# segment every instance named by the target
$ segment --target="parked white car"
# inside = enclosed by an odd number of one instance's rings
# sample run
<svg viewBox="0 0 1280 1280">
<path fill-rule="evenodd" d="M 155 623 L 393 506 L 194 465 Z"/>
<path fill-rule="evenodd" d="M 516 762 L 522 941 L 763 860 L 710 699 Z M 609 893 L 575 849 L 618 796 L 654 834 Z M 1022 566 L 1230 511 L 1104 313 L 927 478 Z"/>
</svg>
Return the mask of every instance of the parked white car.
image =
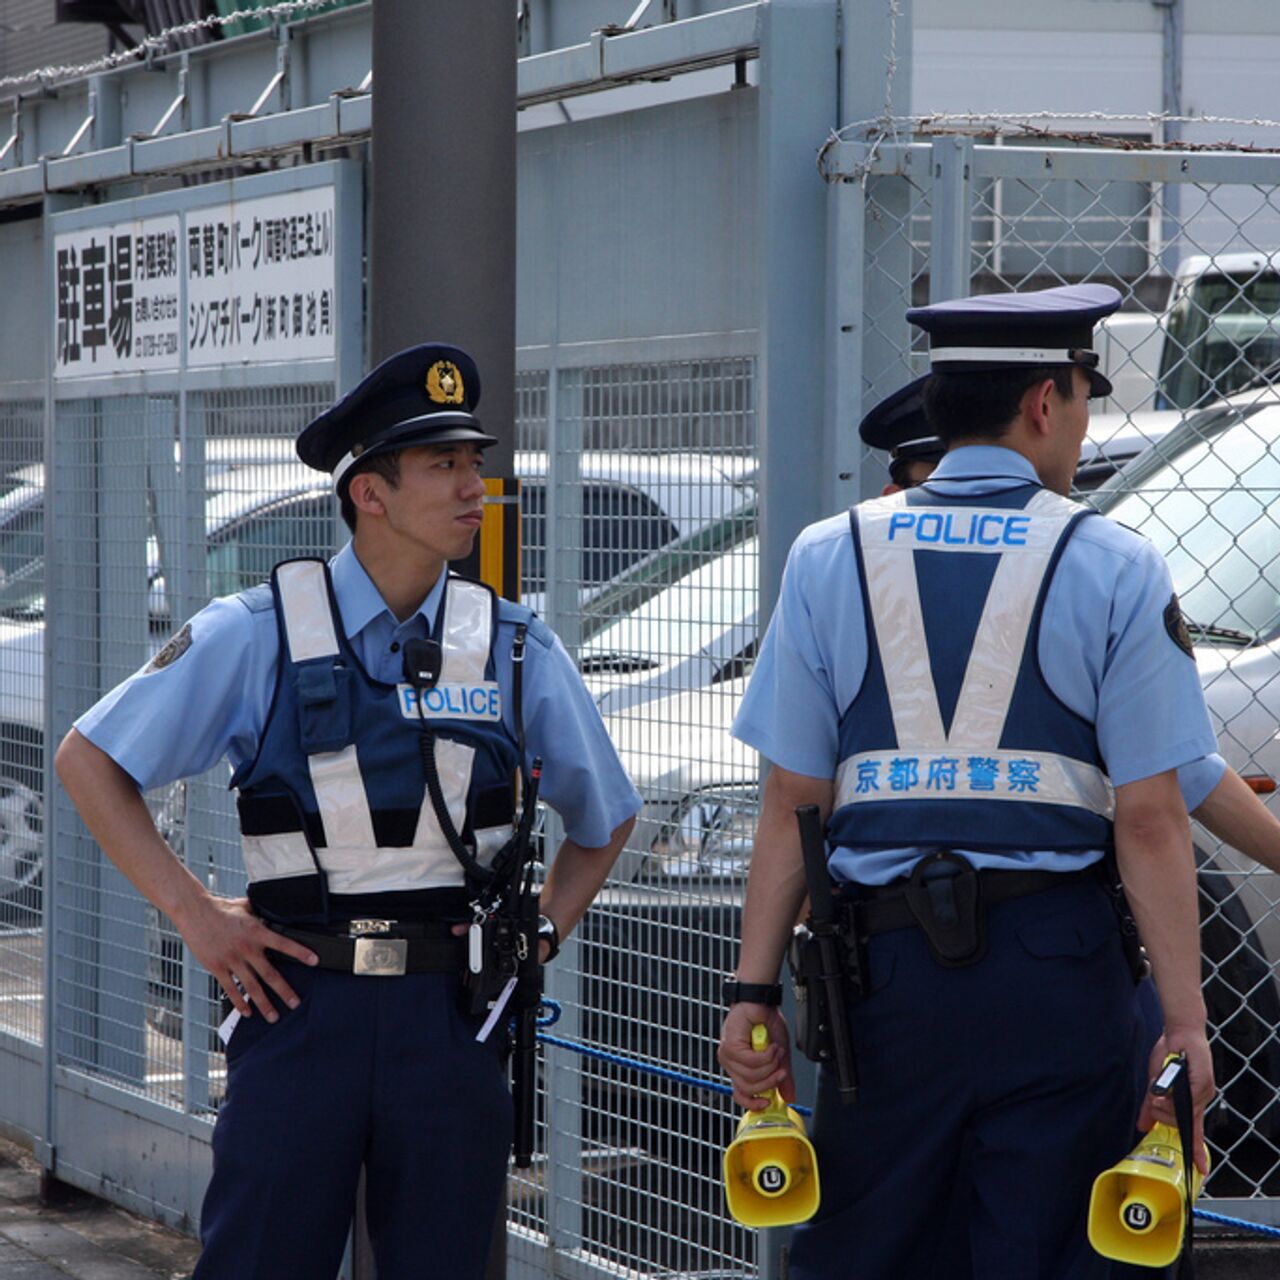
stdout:
<svg viewBox="0 0 1280 1280">
<path fill-rule="evenodd" d="M 601 589 L 653 553 L 721 521 L 753 499 L 755 462 L 741 455 L 587 451 L 576 460 L 577 483 L 571 496 L 582 517 L 580 555 L 575 557 L 574 579 L 580 584 L 579 601 L 588 603 Z M 545 613 L 547 566 L 550 459 L 545 452 L 516 452 L 514 471 L 521 480 L 523 601 L 540 613 Z"/>
<path fill-rule="evenodd" d="M 727 551 L 696 567 L 596 633 L 583 645 L 577 658 L 586 683 L 605 715 L 681 690 L 719 683 L 738 674 L 754 653 L 757 635 L 757 538 L 745 537 Z"/>
</svg>

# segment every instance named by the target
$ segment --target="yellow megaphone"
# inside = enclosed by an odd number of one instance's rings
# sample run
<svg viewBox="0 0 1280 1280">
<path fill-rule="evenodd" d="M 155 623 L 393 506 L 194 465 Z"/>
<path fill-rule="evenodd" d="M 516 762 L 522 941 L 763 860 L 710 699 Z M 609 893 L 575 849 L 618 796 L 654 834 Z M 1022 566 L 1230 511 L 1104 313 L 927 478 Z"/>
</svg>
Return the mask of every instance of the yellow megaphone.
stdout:
<svg viewBox="0 0 1280 1280">
<path fill-rule="evenodd" d="M 783 1226 L 805 1221 L 814 1215 L 821 1199 L 816 1155 L 806 1133 L 804 1121 L 795 1109 L 785 1104 L 775 1088 L 765 1110 L 744 1112 L 734 1140 L 726 1149 L 722 1163 L 728 1211 L 735 1220 L 749 1227 L 763 1228 Z M 767 1030 L 762 1024 L 752 1028 L 752 1048 L 760 1051 L 769 1046 Z"/>
<path fill-rule="evenodd" d="M 1127 1157 L 1095 1178 L 1088 1213 L 1088 1238 L 1095 1251 L 1112 1260 L 1153 1268 L 1169 1267 L 1178 1257 L 1184 1236 L 1186 1200 L 1186 1168 L 1178 1132 L 1173 1126 L 1157 1123 Z M 1200 1194 L 1203 1176 L 1193 1164 L 1191 1168 L 1191 1200 Z"/>
</svg>

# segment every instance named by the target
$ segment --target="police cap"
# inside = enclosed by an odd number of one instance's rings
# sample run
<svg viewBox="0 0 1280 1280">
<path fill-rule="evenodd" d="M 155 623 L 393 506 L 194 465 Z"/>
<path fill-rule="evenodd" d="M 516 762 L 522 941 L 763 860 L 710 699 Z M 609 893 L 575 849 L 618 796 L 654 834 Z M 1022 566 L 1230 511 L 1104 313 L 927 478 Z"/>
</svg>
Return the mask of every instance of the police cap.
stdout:
<svg viewBox="0 0 1280 1280">
<path fill-rule="evenodd" d="M 1030 292 L 992 294 L 953 300 L 908 310 L 907 320 L 929 333 L 931 370 L 936 373 L 969 372 L 1024 366 L 1079 365 L 1089 377 L 1091 396 L 1109 396 L 1113 386 L 1098 369 L 1099 354 L 1091 348 L 1094 322 L 1119 309 L 1122 295 L 1107 285 L 1083 284 Z"/>
<path fill-rule="evenodd" d="M 311 422 L 299 436 L 296 447 L 302 461 L 315 469 L 332 472 L 336 491 L 341 494 L 360 463 L 376 455 L 412 446 L 464 442 L 485 446 L 497 444 L 496 437 L 483 432 L 473 412 L 480 396 L 480 379 L 475 363 L 467 353 L 449 344 L 430 343 L 414 346 L 385 359 L 337 403 Z"/>
<path fill-rule="evenodd" d="M 913 381 L 879 402 L 866 414 L 859 426 L 860 437 L 868 446 L 889 451 L 892 464 L 920 459 L 937 461 L 946 453 L 946 445 L 934 432 L 924 413 L 923 394 L 929 374 Z"/>
</svg>

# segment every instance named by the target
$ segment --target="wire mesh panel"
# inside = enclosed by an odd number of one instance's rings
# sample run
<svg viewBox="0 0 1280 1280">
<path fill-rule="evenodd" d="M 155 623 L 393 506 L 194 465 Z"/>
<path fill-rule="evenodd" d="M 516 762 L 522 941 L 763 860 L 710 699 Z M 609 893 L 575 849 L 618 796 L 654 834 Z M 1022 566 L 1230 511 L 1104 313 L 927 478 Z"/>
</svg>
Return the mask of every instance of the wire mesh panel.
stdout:
<svg viewBox="0 0 1280 1280">
<path fill-rule="evenodd" d="M 333 400 L 331 383 L 269 388 L 63 402 L 57 408 L 60 445 L 57 526 L 60 542 L 61 653 L 76 655 L 59 697 L 69 719 L 150 660 L 211 595 L 231 595 L 264 582 L 276 561 L 300 554 L 331 555 L 337 543 L 336 507 L 326 477 L 302 465 L 293 449 L 296 432 Z M 214 1032 L 219 1015 L 216 985 L 183 948 L 172 924 L 130 887 L 68 814 L 55 854 L 59 908 L 56 914 L 58 1059 L 68 1067 L 134 1088 L 159 1103 L 198 1114 L 217 1108 L 225 1074 Z M 237 826 L 224 765 L 202 777 L 149 791 L 145 797 L 165 838 L 201 880 L 220 893 L 240 897 L 244 887 Z"/>
<path fill-rule="evenodd" d="M 698 1085 L 721 1080 L 714 1053 L 722 1014 L 718 980 L 734 964 L 742 895 L 757 806 L 757 761 L 727 733 L 757 646 L 754 360 L 731 358 L 627 364 L 524 375 L 517 467 L 523 478 L 527 586 L 532 600 L 567 642 L 645 803 L 641 818 L 606 887 L 554 969 L 555 995 L 573 1006 L 552 1033 L 583 1043 L 602 1055 L 583 1059 L 566 1047 L 547 1047 L 548 1113 L 572 1141 L 548 1133 L 551 1167 L 512 1181 L 512 1221 L 612 1270 L 682 1273 L 741 1267 L 752 1259 L 753 1239 L 724 1215 L 720 1160 L 736 1117 L 727 1099 Z M 637 1064 L 683 1075 L 683 1082 L 643 1072 Z M 553 1205 L 539 1194 L 552 1187 Z"/>
<path fill-rule="evenodd" d="M 1166 557 L 1189 624 L 1208 704 L 1226 761 L 1261 791 L 1270 792 L 1280 771 L 1280 529 L 1275 518 L 1280 440 L 1276 330 L 1280 301 L 1279 156 L 1121 151 L 1102 140 L 946 137 L 856 156 L 831 173 L 866 179 L 866 190 L 841 187 L 845 199 L 862 201 L 869 245 L 910 241 L 910 254 L 865 256 L 857 271 L 895 274 L 897 307 L 974 292 L 1031 289 L 1084 281 L 1112 284 L 1123 294 L 1123 309 L 1097 327 L 1103 367 L 1116 387 L 1107 401 L 1095 402 L 1076 483 L 1103 512 L 1147 535 Z M 1280 950 L 1280 842 L 1266 818 L 1233 849 L 1197 825 L 1203 971 L 1219 1095 L 1206 1124 L 1215 1163 L 1206 1192 L 1219 1198 L 1280 1195 L 1280 1111 L 1273 1102 L 1280 1075 L 1280 997 L 1275 976 Z M 863 342 L 863 405 L 927 368 L 922 335 L 906 335 L 895 350 L 880 334 L 880 351 Z M 867 490 L 883 472 L 879 455 L 867 455 Z"/>
<path fill-rule="evenodd" d="M 42 613 L 44 586 L 44 536 L 43 403 L 36 400 L 0 403 L 0 1028 L 33 1041 L 42 1039 L 42 967 L 40 929 L 43 905 L 44 778 L 43 763 Z"/>
</svg>

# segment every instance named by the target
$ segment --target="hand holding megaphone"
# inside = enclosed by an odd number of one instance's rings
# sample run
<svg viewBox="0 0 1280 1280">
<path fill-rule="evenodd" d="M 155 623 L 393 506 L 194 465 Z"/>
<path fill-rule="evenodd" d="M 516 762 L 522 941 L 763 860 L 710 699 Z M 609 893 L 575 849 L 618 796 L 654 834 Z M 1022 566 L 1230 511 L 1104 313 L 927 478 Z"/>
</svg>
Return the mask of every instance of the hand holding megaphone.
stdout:
<svg viewBox="0 0 1280 1280">
<path fill-rule="evenodd" d="M 1182 1058 L 1181 1068 L 1189 1081 L 1193 1122 L 1192 1154 L 1194 1163 L 1202 1177 L 1209 1173 L 1209 1158 L 1204 1139 L 1203 1114 L 1216 1089 L 1210 1050 L 1205 1032 L 1177 1032 L 1167 1030 L 1152 1050 L 1149 1069 L 1152 1083 L 1144 1098 L 1138 1120 L 1138 1129 L 1147 1133 L 1157 1123 L 1178 1129 L 1171 1078 L 1162 1084 L 1162 1077 L 1167 1075 L 1171 1059 Z"/>
<path fill-rule="evenodd" d="M 718 1054 L 720 1063 L 733 1084 L 735 1103 L 751 1111 L 760 1111 L 768 1105 L 768 1096 L 775 1088 L 786 1102 L 793 1102 L 797 1096 L 790 1066 L 790 1037 L 785 1019 L 776 1008 L 745 1003 L 732 1005 L 724 1020 Z M 753 1046 L 753 1031 L 756 1026 L 764 1027 L 765 1042 L 760 1049 Z"/>
<path fill-rule="evenodd" d="M 762 1108 L 747 1110 L 741 1117 L 735 1138 L 724 1153 L 723 1172 L 727 1206 L 732 1217 L 746 1226 L 761 1228 L 801 1223 L 814 1215 L 821 1200 L 816 1154 L 809 1140 L 802 1117 L 773 1089 L 761 1101 Z M 752 1042 L 755 1054 L 761 1054 L 769 1045 L 768 1031 L 762 1023 L 752 1026 Z"/>
</svg>

